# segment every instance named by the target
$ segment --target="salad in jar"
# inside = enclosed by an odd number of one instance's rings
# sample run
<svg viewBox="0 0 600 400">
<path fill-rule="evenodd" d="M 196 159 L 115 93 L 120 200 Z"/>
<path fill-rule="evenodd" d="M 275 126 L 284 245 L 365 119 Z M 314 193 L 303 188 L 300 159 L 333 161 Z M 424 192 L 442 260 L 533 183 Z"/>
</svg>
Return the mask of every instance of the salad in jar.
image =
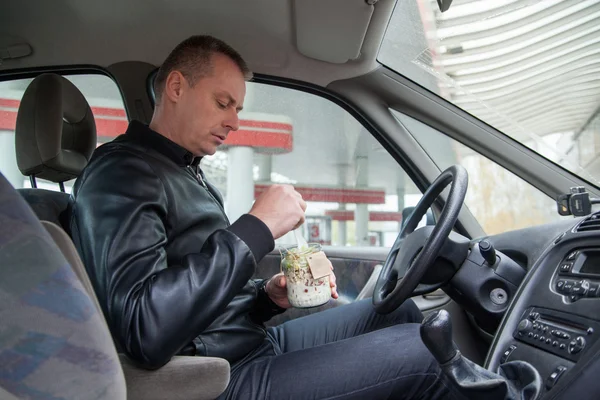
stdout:
<svg viewBox="0 0 600 400">
<path fill-rule="evenodd" d="M 320 244 L 310 244 L 300 248 L 296 246 L 281 250 L 282 259 L 281 263 L 281 267 L 287 282 L 287 294 L 289 302 L 293 307 L 300 308 L 307 308 L 319 306 L 328 302 L 331 297 L 331 290 L 330 286 L 329 275 L 314 278 L 309 263 L 309 256 L 322 252 Z"/>
</svg>

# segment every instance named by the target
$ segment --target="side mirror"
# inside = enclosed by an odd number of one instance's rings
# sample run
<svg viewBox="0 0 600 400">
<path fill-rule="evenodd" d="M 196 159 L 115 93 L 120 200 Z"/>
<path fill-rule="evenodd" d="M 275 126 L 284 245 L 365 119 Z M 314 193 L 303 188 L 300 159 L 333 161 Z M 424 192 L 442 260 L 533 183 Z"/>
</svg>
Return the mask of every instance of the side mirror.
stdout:
<svg viewBox="0 0 600 400">
<path fill-rule="evenodd" d="M 437 0 L 438 6 L 440 10 L 442 13 L 448 10 L 449 9 L 452 2 L 452 0 Z"/>
<path fill-rule="evenodd" d="M 413 211 L 414 211 L 415 207 L 405 207 L 402 211 L 402 220 L 401 229 L 404 229 L 404 227 L 409 218 Z M 435 225 L 435 217 L 431 209 L 432 208 L 428 209 L 425 215 L 426 223 L 426 225 Z"/>
</svg>

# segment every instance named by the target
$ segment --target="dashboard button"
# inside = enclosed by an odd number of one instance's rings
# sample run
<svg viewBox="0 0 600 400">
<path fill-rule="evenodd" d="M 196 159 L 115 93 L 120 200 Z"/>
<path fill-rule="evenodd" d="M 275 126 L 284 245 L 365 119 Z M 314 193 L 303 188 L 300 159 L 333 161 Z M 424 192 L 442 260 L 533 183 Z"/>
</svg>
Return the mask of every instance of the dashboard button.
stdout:
<svg viewBox="0 0 600 400">
<path fill-rule="evenodd" d="M 559 342 L 555 340 L 555 341 L 552 342 L 552 346 L 555 347 L 557 347 L 559 343 Z"/>
<path fill-rule="evenodd" d="M 576 281 L 571 291 L 571 294 L 574 295 L 581 296 L 585 296 L 587 293 L 589 289 L 589 281 L 586 280 Z"/>
<path fill-rule="evenodd" d="M 567 280 L 564 285 L 562 293 L 565 294 L 569 294 L 571 291 L 574 285 L 574 281 L 570 280 Z"/>
<path fill-rule="evenodd" d="M 599 284 L 597 283 L 591 283 L 590 282 L 588 291 L 587 293 L 587 297 L 598 297 L 599 288 Z"/>
<path fill-rule="evenodd" d="M 566 258 L 567 261 L 573 261 L 576 257 L 578 253 L 578 251 L 574 251 L 570 253 L 569 253 L 567 257 Z"/>
<path fill-rule="evenodd" d="M 586 341 L 585 340 L 582 336 L 578 336 L 578 337 L 569 343 L 569 347 L 568 350 L 570 354 L 576 354 L 583 350 L 584 349 L 586 345 Z"/>
<path fill-rule="evenodd" d="M 573 265 L 573 263 L 571 262 L 565 262 L 567 263 L 562 263 L 560 266 L 560 272 L 564 273 L 568 273 L 570 272 Z"/>
<path fill-rule="evenodd" d="M 549 344 L 553 341 L 549 338 L 548 338 L 545 340 L 546 344 Z"/>
<path fill-rule="evenodd" d="M 533 321 L 538 319 L 540 315 L 539 314 L 538 312 L 531 312 L 528 317 L 529 319 Z"/>
<path fill-rule="evenodd" d="M 536 340 L 540 337 L 539 336 L 538 334 L 534 334 L 533 338 Z"/>
<path fill-rule="evenodd" d="M 511 354 L 516 348 L 518 346 L 514 345 L 510 345 L 505 351 L 502 356 L 500 361 L 503 363 L 507 361 Z"/>
<path fill-rule="evenodd" d="M 558 292 L 562 292 L 563 289 L 566 282 L 566 280 L 558 280 L 556 284 L 556 288 Z"/>
<path fill-rule="evenodd" d="M 519 324 L 517 328 L 517 329 L 519 336 L 521 336 L 531 330 L 532 325 L 531 321 L 527 320 L 528 319 L 523 319 Z"/>
<path fill-rule="evenodd" d="M 548 377 L 546 380 L 546 389 L 549 390 L 553 387 L 567 369 L 566 367 L 562 366 L 558 366 Z"/>
</svg>

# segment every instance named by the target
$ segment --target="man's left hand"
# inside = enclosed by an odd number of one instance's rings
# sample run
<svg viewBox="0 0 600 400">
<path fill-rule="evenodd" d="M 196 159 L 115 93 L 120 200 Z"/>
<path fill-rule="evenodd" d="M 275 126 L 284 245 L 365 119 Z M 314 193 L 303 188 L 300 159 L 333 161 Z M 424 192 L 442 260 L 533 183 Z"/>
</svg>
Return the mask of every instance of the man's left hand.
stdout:
<svg viewBox="0 0 600 400">
<path fill-rule="evenodd" d="M 286 278 L 282 272 L 273 276 L 267 283 L 265 287 L 265 291 L 273 302 L 282 308 L 290 308 L 292 307 L 289 302 L 287 296 Z M 337 299 L 339 296 L 337 292 L 336 278 L 333 270 L 333 266 L 329 260 L 328 261 L 332 271 L 329 276 L 329 280 L 331 289 L 331 298 Z"/>
</svg>

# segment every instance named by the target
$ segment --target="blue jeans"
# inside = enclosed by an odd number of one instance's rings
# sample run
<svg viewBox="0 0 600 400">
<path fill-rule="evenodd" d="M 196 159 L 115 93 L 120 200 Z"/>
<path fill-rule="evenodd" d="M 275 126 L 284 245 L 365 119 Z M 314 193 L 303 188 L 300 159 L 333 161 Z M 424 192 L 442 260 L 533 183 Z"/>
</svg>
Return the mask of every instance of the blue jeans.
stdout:
<svg viewBox="0 0 600 400">
<path fill-rule="evenodd" d="M 421 341 L 419 333 L 419 323 L 423 316 L 412 300 L 405 302 L 399 309 L 388 315 L 375 314 L 370 298 L 287 322 L 269 329 L 264 343 L 245 358 L 232 366 L 231 380 L 227 390 L 219 399 L 370 399 L 447 399 L 460 398 L 453 395 L 438 364 Z"/>
</svg>

